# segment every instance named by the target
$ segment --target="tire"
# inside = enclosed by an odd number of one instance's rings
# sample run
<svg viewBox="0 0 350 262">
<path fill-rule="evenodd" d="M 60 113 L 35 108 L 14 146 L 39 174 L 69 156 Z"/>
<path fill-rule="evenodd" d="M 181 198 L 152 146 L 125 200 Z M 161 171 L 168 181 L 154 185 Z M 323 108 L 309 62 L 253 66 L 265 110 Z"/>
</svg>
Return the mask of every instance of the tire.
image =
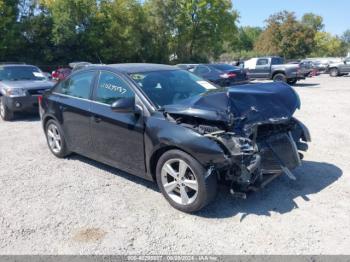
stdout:
<svg viewBox="0 0 350 262">
<path fill-rule="evenodd" d="M 331 68 L 329 71 L 329 73 L 331 77 L 335 77 L 339 76 L 339 72 L 337 68 Z"/>
<path fill-rule="evenodd" d="M 6 107 L 5 102 L 4 104 L 4 99 L 5 99 L 2 95 L 0 98 L 0 115 L 1 119 L 5 121 L 9 121 L 13 120 L 14 116 L 14 113 Z"/>
<path fill-rule="evenodd" d="M 62 129 L 60 125 L 54 120 L 50 120 L 46 123 L 45 128 L 45 133 L 48 145 L 50 150 L 55 156 L 59 158 L 63 158 L 67 156 L 71 153 L 68 149 L 64 134 Z"/>
<path fill-rule="evenodd" d="M 296 79 L 291 79 L 287 80 L 287 82 L 289 85 L 293 85 L 296 84 L 298 80 Z"/>
<path fill-rule="evenodd" d="M 277 74 L 273 76 L 273 81 L 276 82 L 287 82 L 286 76 L 285 75 L 281 73 L 277 73 Z"/>
<path fill-rule="evenodd" d="M 170 204 L 173 207 L 183 212 L 190 213 L 198 211 L 206 206 L 215 198 L 217 190 L 217 176 L 213 173 L 206 177 L 207 170 L 195 159 L 185 152 L 178 150 L 171 150 L 166 152 L 159 158 L 156 169 L 156 177 L 157 183 L 163 195 Z M 185 170 L 182 173 L 181 170 Z"/>
</svg>

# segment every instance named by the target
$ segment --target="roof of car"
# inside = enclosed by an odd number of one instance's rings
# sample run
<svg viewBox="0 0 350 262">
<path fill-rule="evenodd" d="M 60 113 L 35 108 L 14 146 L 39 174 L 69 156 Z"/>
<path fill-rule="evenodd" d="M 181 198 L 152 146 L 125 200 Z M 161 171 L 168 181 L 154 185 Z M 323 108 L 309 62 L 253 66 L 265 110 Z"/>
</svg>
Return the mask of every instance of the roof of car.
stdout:
<svg viewBox="0 0 350 262">
<path fill-rule="evenodd" d="M 106 66 L 115 69 L 119 70 L 118 71 L 130 74 L 131 73 L 140 73 L 145 72 L 160 71 L 179 70 L 179 68 L 175 66 L 166 65 L 160 64 L 140 63 L 128 63 L 124 64 L 116 64 L 108 65 Z"/>
<path fill-rule="evenodd" d="M 33 65 L 23 64 L 0 64 L 1 67 L 37 67 Z"/>
</svg>

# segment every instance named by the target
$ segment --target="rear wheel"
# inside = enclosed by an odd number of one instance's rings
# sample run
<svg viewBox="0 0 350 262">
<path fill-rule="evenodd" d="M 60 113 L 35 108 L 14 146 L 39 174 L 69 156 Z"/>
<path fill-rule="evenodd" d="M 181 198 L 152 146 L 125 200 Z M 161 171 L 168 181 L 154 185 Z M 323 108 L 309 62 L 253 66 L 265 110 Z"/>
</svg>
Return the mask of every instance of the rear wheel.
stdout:
<svg viewBox="0 0 350 262">
<path fill-rule="evenodd" d="M 170 150 L 163 154 L 158 161 L 156 172 L 157 183 L 162 193 L 169 203 L 175 208 L 181 211 L 190 213 L 197 211 L 203 208 L 215 198 L 217 189 L 217 178 L 215 174 L 211 174 L 206 178 L 206 170 L 196 159 L 184 152 L 179 150 Z"/>
<path fill-rule="evenodd" d="M 45 131 L 48 145 L 51 151 L 55 156 L 59 158 L 63 158 L 68 155 L 70 154 L 65 139 L 64 134 L 59 124 L 54 120 L 49 120 L 46 125 Z"/>
<path fill-rule="evenodd" d="M 337 68 L 331 68 L 329 72 L 331 77 L 335 77 L 339 76 L 339 72 Z"/>
<path fill-rule="evenodd" d="M 276 73 L 278 74 L 274 75 L 273 80 L 275 82 L 286 82 L 287 80 L 285 75 L 281 73 Z"/>
<path fill-rule="evenodd" d="M 14 113 L 6 107 L 6 106 L 4 102 L 5 97 L 4 99 L 4 97 L 0 97 L 0 117 L 5 121 L 9 121 L 13 119 L 14 115 Z"/>
</svg>

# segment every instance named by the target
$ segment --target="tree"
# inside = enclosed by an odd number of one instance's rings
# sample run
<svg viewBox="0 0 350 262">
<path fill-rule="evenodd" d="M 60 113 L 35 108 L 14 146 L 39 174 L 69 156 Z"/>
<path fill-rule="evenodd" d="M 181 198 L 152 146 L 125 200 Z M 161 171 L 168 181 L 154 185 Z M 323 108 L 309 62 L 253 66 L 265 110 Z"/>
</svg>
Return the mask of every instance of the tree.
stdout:
<svg viewBox="0 0 350 262">
<path fill-rule="evenodd" d="M 341 38 L 345 43 L 350 45 L 350 29 L 349 29 L 347 30 L 343 33 L 343 34 Z"/>
<path fill-rule="evenodd" d="M 343 43 L 339 37 L 332 36 L 330 33 L 324 32 L 317 32 L 315 38 L 315 42 L 316 42 L 314 50 L 312 54 L 312 56 L 317 56 L 321 57 L 330 56 L 344 56 L 346 53 L 346 49 Z"/>
<path fill-rule="evenodd" d="M 168 41 L 166 50 L 179 62 L 202 61 L 212 57 L 218 57 L 222 51 L 224 41 L 233 37 L 236 30 L 235 22 L 237 18 L 237 13 L 233 10 L 231 0 L 226 0 L 150 0 L 145 3 L 147 10 L 153 10 L 150 15 L 151 25 L 155 26 L 154 29 L 159 30 L 159 24 L 166 32 L 164 36 Z"/>
<path fill-rule="evenodd" d="M 324 29 L 323 18 L 324 17 L 311 13 L 305 13 L 302 18 L 302 20 L 301 22 L 305 25 L 315 30 L 316 31 L 320 31 Z"/>
<path fill-rule="evenodd" d="M 0 61 L 13 60 L 18 60 L 16 54 L 17 48 L 21 46 L 21 38 L 19 24 L 17 21 L 17 19 L 19 12 L 18 8 L 19 0 L 0 0 Z"/>
<path fill-rule="evenodd" d="M 290 58 L 305 57 L 312 49 L 314 45 L 315 30 L 298 21 L 294 13 L 284 11 L 275 14 L 269 17 L 265 31 L 261 34 L 256 44 L 255 49 L 257 52 L 264 53 L 268 55 L 280 55 L 286 58 Z"/>
<path fill-rule="evenodd" d="M 232 43 L 232 47 L 234 51 L 252 51 L 257 40 L 260 36 L 263 30 L 259 27 L 254 27 L 246 26 L 244 27 L 240 27 L 236 35 L 237 35 L 237 39 L 234 39 Z"/>
</svg>

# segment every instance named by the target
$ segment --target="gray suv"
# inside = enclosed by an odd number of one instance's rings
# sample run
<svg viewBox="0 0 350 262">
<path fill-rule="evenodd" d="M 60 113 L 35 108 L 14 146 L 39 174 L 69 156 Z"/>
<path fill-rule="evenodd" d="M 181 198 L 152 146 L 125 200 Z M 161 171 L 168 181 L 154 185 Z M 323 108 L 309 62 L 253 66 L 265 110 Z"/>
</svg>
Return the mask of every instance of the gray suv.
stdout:
<svg viewBox="0 0 350 262">
<path fill-rule="evenodd" d="M 6 65 L 0 65 L 0 116 L 3 120 L 8 121 L 13 119 L 15 113 L 20 112 L 38 112 L 38 97 L 45 91 L 53 87 L 54 83 L 49 80 L 39 68 L 31 65 L 24 65 L 8 64 Z"/>
<path fill-rule="evenodd" d="M 329 71 L 330 76 L 334 77 L 339 76 L 346 75 L 350 73 L 350 57 L 346 57 L 342 62 L 335 63 L 331 63 L 328 68 L 328 73 Z"/>
</svg>

